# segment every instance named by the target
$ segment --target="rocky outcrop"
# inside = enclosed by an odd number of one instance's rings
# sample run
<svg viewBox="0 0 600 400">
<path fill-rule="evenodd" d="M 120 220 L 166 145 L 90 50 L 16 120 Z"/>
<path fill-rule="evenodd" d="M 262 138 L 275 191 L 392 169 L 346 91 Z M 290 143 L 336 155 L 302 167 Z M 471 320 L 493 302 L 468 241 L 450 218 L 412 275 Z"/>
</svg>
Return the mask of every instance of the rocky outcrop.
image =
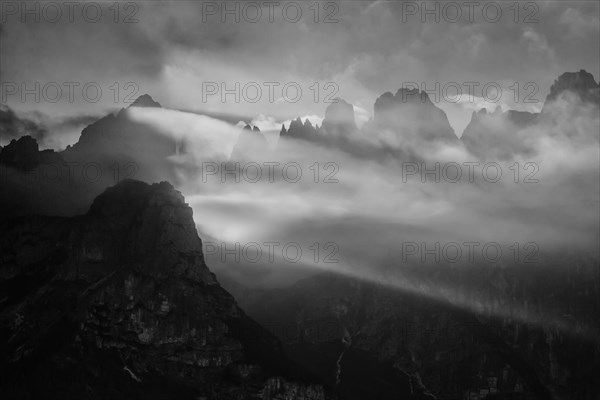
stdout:
<svg viewBox="0 0 600 400">
<path fill-rule="evenodd" d="M 554 82 L 550 89 L 550 92 L 546 98 L 545 102 L 548 103 L 552 102 L 558 99 L 560 95 L 566 92 L 570 92 L 578 96 L 582 101 L 600 105 L 600 86 L 594 79 L 592 74 L 584 70 L 581 70 L 577 72 L 566 72 L 561 75 Z"/>
<path fill-rule="evenodd" d="M 7 146 L 1 149 L 0 154 L 0 164 L 6 167 L 13 168 L 19 171 L 29 171 L 42 164 L 50 164 L 61 165 L 64 161 L 60 155 L 52 150 L 46 150 L 40 151 L 37 141 L 30 136 L 23 136 L 17 140 L 13 139 Z"/>
<path fill-rule="evenodd" d="M 281 378 L 277 391 L 267 379 L 275 370 L 276 376 L 288 377 L 294 371 L 284 358 L 277 340 L 243 313 L 235 301 L 219 284 L 204 262 L 201 241 L 196 232 L 191 210 L 179 192 L 166 182 L 150 185 L 129 179 L 109 189 L 96 199 L 86 214 L 75 218 L 43 217 L 24 217 L 2 222 L 0 239 L 1 335 L 3 341 L 0 389 L 7 398 L 58 398 L 69 399 L 92 398 L 130 399 L 199 398 L 224 399 L 325 399 L 325 393 L 317 386 L 306 386 Z M 296 394 L 279 398 L 280 392 Z"/>
</svg>

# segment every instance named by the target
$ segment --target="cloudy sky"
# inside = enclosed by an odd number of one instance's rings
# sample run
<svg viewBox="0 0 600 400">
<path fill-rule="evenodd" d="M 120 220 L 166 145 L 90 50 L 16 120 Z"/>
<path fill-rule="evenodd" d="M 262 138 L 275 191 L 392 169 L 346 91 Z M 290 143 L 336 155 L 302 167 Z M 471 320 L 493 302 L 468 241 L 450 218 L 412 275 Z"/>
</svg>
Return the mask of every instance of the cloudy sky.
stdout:
<svg viewBox="0 0 600 400">
<path fill-rule="evenodd" d="M 1 59 L 2 103 L 20 112 L 36 110 L 56 118 L 96 115 L 124 106 L 139 94 L 149 93 L 164 106 L 177 109 L 232 114 L 270 127 L 298 116 L 310 116 L 318 122 L 330 98 L 338 95 L 354 105 L 359 125 L 372 116 L 374 99 L 386 91 L 394 92 L 405 83 L 412 82 L 438 92 L 439 106 L 445 110 L 458 136 L 462 133 L 473 109 L 499 106 L 523 110 L 538 110 L 554 79 L 563 72 L 584 69 L 599 77 L 599 6 L 597 1 L 565 1 L 522 2 L 516 9 L 513 2 L 482 2 L 477 6 L 445 7 L 443 2 L 407 3 L 392 1 L 278 2 L 271 5 L 249 2 L 138 1 L 111 7 L 112 2 L 79 3 L 71 9 L 61 2 L 49 7 L 27 5 L 34 14 L 26 14 L 19 3 L 3 4 L 1 26 Z M 22 91 L 39 84 L 40 101 Z M 239 82 L 239 102 L 232 93 L 221 99 L 222 89 L 235 89 Z M 474 97 L 469 97 L 469 83 L 474 81 Z M 69 85 L 73 85 L 73 98 L 69 99 Z M 503 88 L 496 101 L 496 87 Z M 102 88 L 102 95 L 96 96 L 96 87 Z M 56 99 L 58 86 L 63 97 Z M 487 83 L 487 96 L 481 92 Z M 77 137 L 71 130 L 69 140 Z M 457 98 L 457 86 L 463 95 Z"/>
</svg>

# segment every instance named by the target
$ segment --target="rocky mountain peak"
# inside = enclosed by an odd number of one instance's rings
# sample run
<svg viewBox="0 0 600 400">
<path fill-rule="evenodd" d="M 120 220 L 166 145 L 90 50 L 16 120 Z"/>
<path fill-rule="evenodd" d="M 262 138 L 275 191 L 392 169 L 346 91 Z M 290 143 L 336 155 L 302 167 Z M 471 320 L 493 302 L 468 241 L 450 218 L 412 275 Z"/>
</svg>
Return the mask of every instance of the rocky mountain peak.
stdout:
<svg viewBox="0 0 600 400">
<path fill-rule="evenodd" d="M 153 100 L 151 96 L 147 94 L 144 94 L 140 96 L 128 107 L 145 107 L 162 108 L 161 104 Z"/>
<path fill-rule="evenodd" d="M 134 162 L 141 166 L 143 160 L 152 159 L 152 168 L 148 166 L 145 170 L 149 170 L 161 163 L 166 162 L 166 158 L 178 152 L 178 145 L 175 139 L 163 133 L 153 125 L 145 123 L 131 117 L 132 107 L 159 108 L 160 104 L 156 102 L 148 95 L 141 95 L 127 109 L 123 109 L 115 115 L 109 114 L 83 128 L 79 141 L 62 153 L 67 161 L 88 162 L 92 161 L 103 162 L 109 159 L 110 163 L 114 163 L 116 158 Z"/>
<path fill-rule="evenodd" d="M 386 92 L 376 99 L 374 106 L 374 116 L 373 121 L 375 126 L 382 127 L 391 128 L 405 135 L 415 134 L 420 137 L 429 140 L 429 139 L 456 140 L 456 136 L 452 128 L 444 111 L 437 107 L 430 99 L 427 93 L 416 89 L 400 88 L 394 96 L 391 92 Z"/>
<path fill-rule="evenodd" d="M 40 151 L 37 140 L 30 136 L 23 136 L 18 139 L 14 139 L 6 146 L 0 150 L 0 164 L 9 167 L 22 171 L 26 171 L 34 168 L 41 164 L 54 163 L 60 166 L 63 161 L 60 155 L 51 150 L 46 150 Z"/>
<path fill-rule="evenodd" d="M 12 139 L 10 143 L 4 148 L 4 152 L 0 156 L 0 162 L 9 160 L 9 158 L 15 160 L 10 161 L 18 162 L 21 157 L 25 159 L 24 160 L 33 158 L 35 154 L 37 154 L 39 150 L 39 147 L 36 139 L 28 135 L 18 138 L 20 139 Z M 18 159 L 14 159 L 16 156 Z"/>
<path fill-rule="evenodd" d="M 568 91 L 577 94 L 583 101 L 595 103 L 600 103 L 600 86 L 594 79 L 592 74 L 582 69 L 577 72 L 566 72 L 559 76 L 550 89 L 550 94 L 546 97 L 546 102 L 555 101 L 563 92 Z"/>
<path fill-rule="evenodd" d="M 285 129 L 283 124 L 280 133 L 280 138 L 285 137 L 295 139 L 307 140 L 308 141 L 320 140 L 320 130 L 317 126 L 313 126 L 308 118 L 303 122 L 300 117 L 298 117 L 290 122 L 289 128 Z"/>
<path fill-rule="evenodd" d="M 144 264 L 145 273 L 157 279 L 170 275 L 183 276 L 205 284 L 213 284 L 217 282 L 204 263 L 202 244 L 195 227 L 192 209 L 186 204 L 182 195 L 168 182 L 149 184 L 134 180 L 124 180 L 106 190 L 94 200 L 85 218 L 95 228 L 82 234 L 84 248 L 94 249 L 92 259 L 101 262 L 115 262 L 119 259 L 134 259 Z M 88 251 L 83 251 L 82 258 L 88 258 Z M 183 263 L 181 255 L 185 255 Z"/>
</svg>

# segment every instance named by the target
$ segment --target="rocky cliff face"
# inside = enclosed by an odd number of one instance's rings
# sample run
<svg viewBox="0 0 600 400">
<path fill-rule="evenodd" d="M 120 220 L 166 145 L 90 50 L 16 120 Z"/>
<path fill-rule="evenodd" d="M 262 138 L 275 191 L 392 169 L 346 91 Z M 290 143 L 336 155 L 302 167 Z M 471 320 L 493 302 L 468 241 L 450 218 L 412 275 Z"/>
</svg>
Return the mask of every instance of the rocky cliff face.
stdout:
<svg viewBox="0 0 600 400">
<path fill-rule="evenodd" d="M 295 372 L 284 358 L 276 339 L 244 314 L 235 301 L 218 283 L 204 262 L 201 241 L 196 232 L 191 210 L 179 192 L 166 182 L 150 185 L 136 181 L 125 181 L 106 191 L 94 201 L 87 214 L 73 218 L 43 217 L 23 217 L 3 222 L 1 228 L 0 253 L 0 308 L 2 347 L 2 375 L 0 391 L 9 398 L 73 398 L 149 399 L 180 398 L 241 399 L 325 399 L 322 387 L 294 383 L 281 377 L 289 376 Z"/>
</svg>

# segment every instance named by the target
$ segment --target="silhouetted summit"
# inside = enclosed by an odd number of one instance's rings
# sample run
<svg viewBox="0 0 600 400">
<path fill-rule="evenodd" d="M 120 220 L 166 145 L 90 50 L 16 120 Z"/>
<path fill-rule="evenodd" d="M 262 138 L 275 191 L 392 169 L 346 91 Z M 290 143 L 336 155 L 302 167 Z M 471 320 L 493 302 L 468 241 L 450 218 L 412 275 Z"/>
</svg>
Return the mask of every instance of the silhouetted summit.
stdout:
<svg viewBox="0 0 600 400">
<path fill-rule="evenodd" d="M 593 75 L 584 70 L 580 70 L 579 72 L 566 72 L 559 76 L 550 89 L 550 93 L 546 99 L 546 103 L 557 99 L 564 91 L 569 91 L 578 95 L 582 101 L 600 104 L 600 86 L 594 79 Z"/>
<path fill-rule="evenodd" d="M 34 168 L 41 164 L 47 164 L 54 163 L 60 166 L 64 160 L 60 155 L 52 150 L 46 150 L 40 151 L 37 140 L 30 136 L 23 136 L 17 140 L 13 139 L 8 145 L 0 149 L 0 164 L 9 167 L 22 171 L 26 171 Z"/>
<path fill-rule="evenodd" d="M 159 102 L 154 101 L 152 97 L 148 94 L 144 94 L 140 96 L 128 107 L 147 107 L 162 108 L 162 107 Z"/>
<path fill-rule="evenodd" d="M 116 114 L 109 114 L 84 128 L 81 133 L 78 142 L 63 152 L 63 157 L 69 161 L 94 161 L 110 159 L 111 162 L 127 160 L 141 164 L 145 159 L 154 166 L 165 162 L 166 157 L 176 154 L 178 148 L 175 140 L 150 124 L 135 117 L 131 109 L 139 107 L 148 108 L 161 108 L 160 104 L 156 102 L 148 95 L 142 95 L 126 109 L 122 109 Z M 145 172 L 151 169 L 145 167 Z"/>
</svg>

